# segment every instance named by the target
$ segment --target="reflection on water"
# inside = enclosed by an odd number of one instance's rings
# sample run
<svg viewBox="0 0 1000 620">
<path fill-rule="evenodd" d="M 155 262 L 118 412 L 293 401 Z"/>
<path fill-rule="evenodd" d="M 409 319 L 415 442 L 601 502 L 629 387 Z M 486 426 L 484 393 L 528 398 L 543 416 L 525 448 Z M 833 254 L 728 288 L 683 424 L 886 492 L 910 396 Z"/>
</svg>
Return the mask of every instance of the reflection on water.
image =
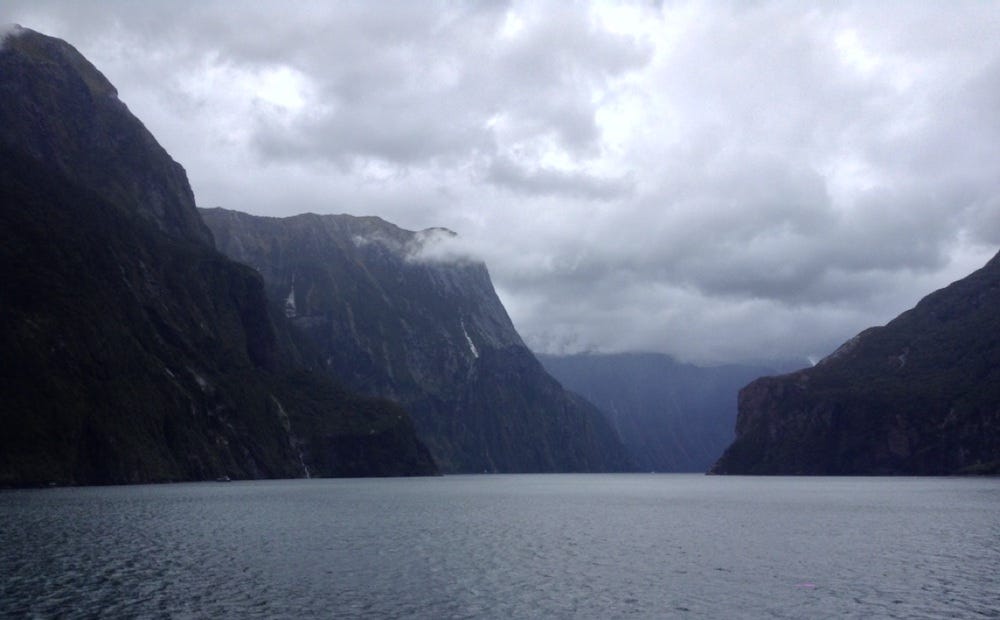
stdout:
<svg viewBox="0 0 1000 620">
<path fill-rule="evenodd" d="M 514 475 L 372 480 L 315 480 L 11 491 L 0 494 L 0 616 L 331 617 L 525 618 L 542 617 L 708 617 L 821 618 L 1000 617 L 1000 479 L 922 478 L 752 478 L 687 475 Z"/>
</svg>

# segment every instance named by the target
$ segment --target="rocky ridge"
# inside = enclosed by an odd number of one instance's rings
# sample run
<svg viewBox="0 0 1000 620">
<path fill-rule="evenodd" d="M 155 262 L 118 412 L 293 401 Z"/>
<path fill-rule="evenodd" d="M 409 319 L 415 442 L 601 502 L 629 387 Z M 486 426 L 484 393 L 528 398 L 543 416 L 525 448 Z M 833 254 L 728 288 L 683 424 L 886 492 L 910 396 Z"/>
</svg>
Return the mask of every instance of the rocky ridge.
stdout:
<svg viewBox="0 0 1000 620">
<path fill-rule="evenodd" d="M 438 228 L 417 232 L 403 230 L 378 218 L 307 214 L 285 218 L 265 218 L 222 209 L 201 210 L 222 252 L 256 269 L 263 275 L 271 302 L 282 306 L 294 325 L 314 349 L 329 372 L 344 379 L 352 389 L 397 400 L 412 413 L 418 433 L 444 470 L 453 472 L 590 471 L 623 470 L 631 466 L 614 430 L 594 407 L 562 389 L 524 345 L 495 292 L 484 263 L 466 258 L 436 259 L 433 244 L 444 242 L 453 234 Z"/>
<path fill-rule="evenodd" d="M 1000 312 L 1000 253 L 978 271 L 930 295 L 886 325 L 865 330 L 815 366 L 783 376 L 761 378 L 740 390 L 735 440 L 712 469 L 723 474 L 932 475 L 971 473 L 1000 473 Z"/>
</svg>

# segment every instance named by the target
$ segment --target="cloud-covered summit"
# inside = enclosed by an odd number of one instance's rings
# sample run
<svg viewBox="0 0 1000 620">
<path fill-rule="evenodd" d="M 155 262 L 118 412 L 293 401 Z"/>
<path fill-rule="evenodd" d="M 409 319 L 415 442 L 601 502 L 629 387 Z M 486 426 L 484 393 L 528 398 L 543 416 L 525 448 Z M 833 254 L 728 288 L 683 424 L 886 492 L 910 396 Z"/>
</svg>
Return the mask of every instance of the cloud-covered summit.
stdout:
<svg viewBox="0 0 1000 620">
<path fill-rule="evenodd" d="M 6 23 L 0 22 L 0 48 L 1 50 L 10 36 L 17 36 L 24 31 L 23 27 L 15 23 Z"/>
<path fill-rule="evenodd" d="M 352 3 L 203 2 L 179 10 L 173 3 L 13 1 L 0 6 L 0 22 L 17 22 L 71 41 L 113 81 L 125 101 L 187 169 L 200 203 L 277 216 L 302 212 L 374 214 L 413 230 L 442 226 L 460 234 L 443 245 L 485 259 L 512 318 L 531 346 L 550 351 L 643 349 L 662 351 L 700 362 L 826 354 L 858 330 L 893 317 L 924 294 L 981 266 L 1000 243 L 1000 13 L 989 2 L 851 3 L 806 6 L 791 2 L 719 3 Z"/>
</svg>

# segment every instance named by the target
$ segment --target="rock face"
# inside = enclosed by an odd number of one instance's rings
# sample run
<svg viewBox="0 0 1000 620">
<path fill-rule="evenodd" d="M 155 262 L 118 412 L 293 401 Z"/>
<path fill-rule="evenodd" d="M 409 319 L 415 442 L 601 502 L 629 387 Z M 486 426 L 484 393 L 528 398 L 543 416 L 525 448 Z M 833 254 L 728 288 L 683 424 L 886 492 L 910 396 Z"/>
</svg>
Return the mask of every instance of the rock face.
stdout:
<svg viewBox="0 0 1000 620">
<path fill-rule="evenodd" d="M 982 269 L 930 295 L 885 326 L 864 331 L 814 367 L 783 376 L 758 379 L 740 391 L 736 439 L 713 468 L 716 474 L 900 474 L 931 475 L 965 473 L 1000 473 L 1000 253 Z"/>
<path fill-rule="evenodd" d="M 0 345 L 0 486 L 117 483 L 196 479 L 435 473 L 429 453 L 416 439 L 407 413 L 391 403 L 358 397 L 304 366 L 281 317 L 272 316 L 259 275 L 217 253 L 195 207 L 183 169 L 172 160 L 118 100 L 106 79 L 67 43 L 22 28 L 0 48 Z"/>
<path fill-rule="evenodd" d="M 616 434 L 594 407 L 566 391 L 550 377 L 522 342 L 494 290 L 484 264 L 467 260 L 438 261 L 428 250 L 452 233 L 437 229 L 411 233 L 375 217 L 307 214 L 288 218 L 264 218 L 221 209 L 201 210 L 221 249 L 232 258 L 252 266 L 263 275 L 271 300 L 280 306 L 319 356 L 323 365 L 354 389 L 399 401 L 412 413 L 418 433 L 443 469 L 450 472 L 606 471 L 627 469 L 630 465 Z"/>
<path fill-rule="evenodd" d="M 681 363 L 666 355 L 650 353 L 628 353 L 624 354 L 586 354 L 567 356 L 538 356 L 546 369 L 568 389 L 578 393 L 597 406 L 606 416 L 619 433 L 628 452 L 642 471 L 677 472 L 706 472 L 734 438 L 733 423 L 736 417 L 736 398 L 739 388 L 754 378 L 772 371 L 758 366 L 730 365 L 704 368 Z"/>
<path fill-rule="evenodd" d="M 143 125 L 118 98 L 117 91 L 99 71 L 67 42 L 16 26 L 3 42 L 0 59 L 0 116 L 5 122 L 0 125 L 0 143 L 22 150 L 72 181 L 80 183 L 111 203 L 138 215 L 175 239 L 192 239 L 211 244 L 211 235 L 198 216 L 193 196 L 184 169 L 170 157 Z"/>
</svg>

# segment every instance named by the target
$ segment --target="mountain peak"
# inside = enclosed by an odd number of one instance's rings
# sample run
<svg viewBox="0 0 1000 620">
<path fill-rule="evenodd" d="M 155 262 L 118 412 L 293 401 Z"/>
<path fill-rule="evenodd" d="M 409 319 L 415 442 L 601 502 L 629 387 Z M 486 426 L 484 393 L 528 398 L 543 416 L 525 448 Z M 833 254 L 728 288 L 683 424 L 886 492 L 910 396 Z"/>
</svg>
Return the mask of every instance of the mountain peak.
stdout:
<svg viewBox="0 0 1000 620">
<path fill-rule="evenodd" d="M 0 281 L 15 294 L 0 296 L 0 427 L 0 486 L 109 483 L 325 475 L 401 475 L 437 472 L 428 450 L 416 439 L 409 415 L 392 403 L 355 396 L 308 365 L 288 334 L 288 327 L 270 308 L 259 274 L 218 254 L 196 208 L 184 171 L 121 102 L 108 80 L 66 42 L 15 26 L 0 42 Z"/>
<path fill-rule="evenodd" d="M 60 39 L 44 35 L 36 31 L 15 24 L 3 33 L 3 45 L 24 55 L 39 63 L 53 63 L 65 65 L 82 78 L 92 96 L 118 98 L 118 91 L 102 73 L 71 45 Z"/>
<path fill-rule="evenodd" d="M 208 245 L 212 244 L 211 235 L 199 218 L 185 170 L 167 154 L 141 122 L 132 115 L 109 80 L 69 43 L 19 26 L 7 28 L 0 50 L 0 145 L 16 148 L 38 161 L 54 167 L 73 181 L 93 191 L 124 212 L 137 216 L 173 238 Z"/>
</svg>

